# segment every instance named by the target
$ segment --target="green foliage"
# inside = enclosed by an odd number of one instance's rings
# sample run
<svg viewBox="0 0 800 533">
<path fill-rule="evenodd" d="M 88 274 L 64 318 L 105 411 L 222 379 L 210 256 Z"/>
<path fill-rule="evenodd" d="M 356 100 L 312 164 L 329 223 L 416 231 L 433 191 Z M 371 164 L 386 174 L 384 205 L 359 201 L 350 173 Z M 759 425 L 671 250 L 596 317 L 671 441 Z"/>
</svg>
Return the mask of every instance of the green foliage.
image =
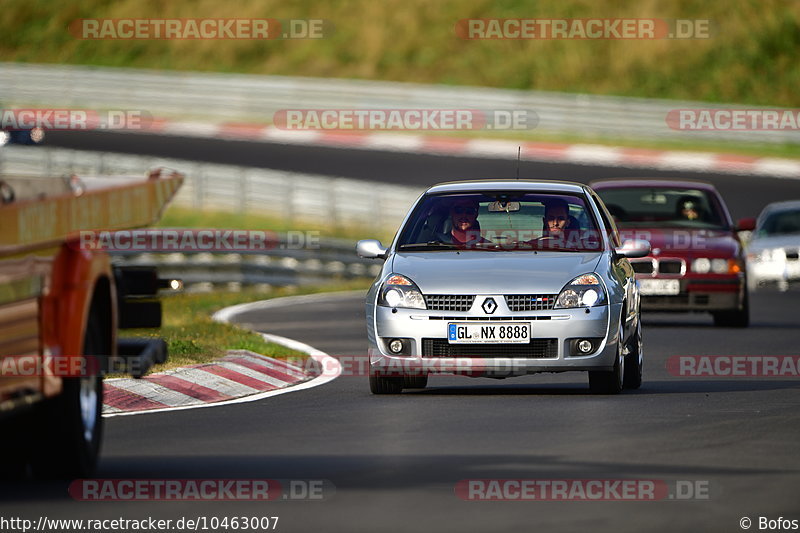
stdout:
<svg viewBox="0 0 800 533">
<path fill-rule="evenodd" d="M 437 0 L 381 0 L 314 1 L 240 0 L 232 4 L 213 0 L 159 2 L 154 0 L 85 0 L 71 5 L 53 0 L 14 0 L 5 2 L 0 13 L 0 57 L 7 61 L 67 63 L 166 69 L 389 80 L 698 100 L 798 107 L 800 78 L 800 9 L 794 0 L 733 0 L 729 2 L 634 0 L 542 0 L 535 2 L 516 0 Z M 323 39 L 283 40 L 78 40 L 67 29 L 77 18 L 136 18 L 309 18 L 329 20 L 335 29 Z M 455 23 L 462 18 L 650 18 L 711 20 L 713 31 L 710 39 L 665 40 L 463 40 L 455 35 Z"/>
</svg>

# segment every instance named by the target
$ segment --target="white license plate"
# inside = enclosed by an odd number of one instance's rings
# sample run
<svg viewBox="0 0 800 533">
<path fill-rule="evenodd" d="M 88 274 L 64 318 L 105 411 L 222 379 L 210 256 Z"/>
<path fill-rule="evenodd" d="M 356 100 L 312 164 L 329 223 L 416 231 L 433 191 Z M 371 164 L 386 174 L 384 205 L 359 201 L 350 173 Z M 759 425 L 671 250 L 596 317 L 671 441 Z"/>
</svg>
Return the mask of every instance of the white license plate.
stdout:
<svg viewBox="0 0 800 533">
<path fill-rule="evenodd" d="M 676 279 L 640 279 L 639 282 L 641 295 L 676 295 L 680 293 L 680 281 Z"/>
<path fill-rule="evenodd" d="M 448 323 L 448 340 L 450 344 L 466 344 L 493 343 L 497 344 L 516 343 L 526 344 L 530 342 L 531 334 L 531 327 L 529 322 L 508 322 L 478 323 L 472 322 L 470 323 Z"/>
<path fill-rule="evenodd" d="M 800 278 L 800 262 L 795 260 L 791 262 L 787 262 L 786 266 L 786 270 L 787 278 L 791 280 L 795 280 Z"/>
</svg>

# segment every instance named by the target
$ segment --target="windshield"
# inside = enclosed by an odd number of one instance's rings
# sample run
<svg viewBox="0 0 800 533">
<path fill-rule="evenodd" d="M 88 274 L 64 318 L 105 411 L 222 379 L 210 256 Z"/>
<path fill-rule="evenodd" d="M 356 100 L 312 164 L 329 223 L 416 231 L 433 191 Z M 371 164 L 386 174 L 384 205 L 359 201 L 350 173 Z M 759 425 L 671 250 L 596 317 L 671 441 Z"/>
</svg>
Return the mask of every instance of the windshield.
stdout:
<svg viewBox="0 0 800 533">
<path fill-rule="evenodd" d="M 705 191 L 696 189 L 643 187 L 614 188 L 596 190 L 619 227 L 674 227 L 696 229 L 727 229 L 727 224 L 716 199 Z"/>
<path fill-rule="evenodd" d="M 775 212 L 767 216 L 758 232 L 758 236 L 769 236 L 795 234 L 800 233 L 800 210 Z"/>
<path fill-rule="evenodd" d="M 585 198 L 573 195 L 535 194 L 512 191 L 510 192 L 434 195 L 427 196 L 417 206 L 401 232 L 397 247 L 398 251 L 475 250 L 506 251 L 521 250 L 570 251 L 597 251 L 602 249 L 602 242 L 593 217 L 587 207 Z"/>
</svg>

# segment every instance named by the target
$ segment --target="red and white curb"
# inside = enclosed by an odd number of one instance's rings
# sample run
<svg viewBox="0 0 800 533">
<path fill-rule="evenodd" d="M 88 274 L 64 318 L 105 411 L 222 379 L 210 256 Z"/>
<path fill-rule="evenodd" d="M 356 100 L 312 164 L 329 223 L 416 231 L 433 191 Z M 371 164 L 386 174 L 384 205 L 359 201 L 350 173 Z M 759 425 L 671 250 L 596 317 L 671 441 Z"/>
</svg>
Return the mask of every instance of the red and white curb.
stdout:
<svg viewBox="0 0 800 533">
<path fill-rule="evenodd" d="M 224 357 L 209 363 L 188 366 L 147 376 L 139 379 L 125 378 L 108 379 L 104 383 L 104 398 L 103 417 L 109 417 L 210 407 L 255 401 L 281 394 L 312 388 L 331 381 L 341 374 L 341 365 L 336 359 L 306 344 L 280 336 L 261 333 L 266 340 L 306 353 L 325 371 L 313 378 L 304 370 L 296 365 L 243 350 L 232 350 Z M 239 312 L 260 308 L 258 304 L 271 303 L 266 307 L 275 307 L 297 303 L 297 297 L 286 297 L 223 309 L 213 316 L 216 321 L 227 322 Z"/>
<path fill-rule="evenodd" d="M 146 129 L 138 132 L 168 135 L 268 142 L 295 145 L 306 145 L 480 158 L 514 160 L 517 156 L 517 148 L 521 147 L 521 159 L 528 161 L 558 162 L 615 167 L 623 167 L 772 176 L 800 179 L 800 161 L 793 159 L 749 156 L 725 153 L 660 150 L 605 146 L 601 145 L 534 142 L 492 139 L 478 139 L 393 133 L 352 132 L 313 130 L 283 130 L 271 125 L 238 123 L 212 123 L 156 120 Z"/>
</svg>

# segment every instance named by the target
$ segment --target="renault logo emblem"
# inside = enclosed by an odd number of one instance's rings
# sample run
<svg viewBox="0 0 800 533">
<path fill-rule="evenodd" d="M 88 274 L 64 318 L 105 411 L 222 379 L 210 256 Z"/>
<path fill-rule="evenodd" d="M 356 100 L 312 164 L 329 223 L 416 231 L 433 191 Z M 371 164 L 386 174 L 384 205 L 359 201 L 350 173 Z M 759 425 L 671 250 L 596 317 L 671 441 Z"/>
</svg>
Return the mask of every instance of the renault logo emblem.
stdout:
<svg viewBox="0 0 800 533">
<path fill-rule="evenodd" d="M 482 308 L 486 314 L 493 314 L 495 310 L 496 310 L 498 306 L 493 298 L 490 297 L 485 299 L 482 305 Z"/>
</svg>

